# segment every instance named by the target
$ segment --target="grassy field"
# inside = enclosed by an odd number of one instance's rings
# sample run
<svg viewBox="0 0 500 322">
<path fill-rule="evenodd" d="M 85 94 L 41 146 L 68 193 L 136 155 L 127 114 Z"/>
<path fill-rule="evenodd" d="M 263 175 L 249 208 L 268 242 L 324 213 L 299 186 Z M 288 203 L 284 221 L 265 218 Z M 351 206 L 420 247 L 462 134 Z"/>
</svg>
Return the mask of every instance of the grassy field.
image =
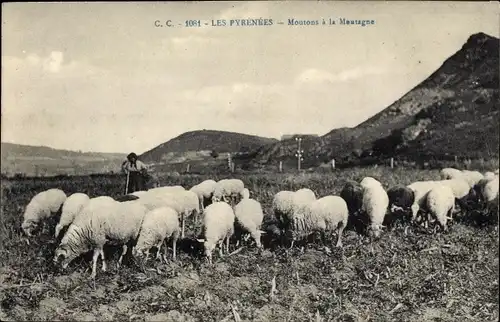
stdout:
<svg viewBox="0 0 500 322">
<path fill-rule="evenodd" d="M 345 231 L 343 250 L 331 246 L 328 252 L 323 245 L 307 243 L 302 251 L 300 245 L 290 250 L 269 243 L 261 253 L 249 242 L 238 253 L 220 258 L 214 253 L 214 265 L 209 265 L 192 246 L 195 228 L 189 222 L 188 238 L 180 243 L 177 260 L 167 264 L 152 260 L 142 264 L 130 259 L 119 271 L 116 267 L 117 249 L 108 249 L 114 256 L 110 257 L 108 273 L 99 270 L 95 281 L 89 279 L 90 257 L 78 259 L 64 271 L 53 266 L 52 259 L 57 242 L 48 234 L 30 239 L 29 246 L 19 230 L 24 207 L 35 194 L 51 187 L 62 188 L 66 193 L 85 192 L 92 197 L 100 195 L 119 196 L 125 187 L 123 177 L 113 176 L 2 180 L 0 239 L 0 320 L 137 321 L 322 321 L 497 321 L 499 317 L 498 251 L 498 231 L 495 224 L 479 226 L 471 222 L 455 222 L 448 233 L 433 233 L 416 226 L 406 230 L 401 226 L 390 228 L 379 240 L 373 241 L 352 231 Z M 269 210 L 272 197 L 278 191 L 309 187 L 319 196 L 338 194 L 347 179 L 359 179 L 368 175 L 379 179 L 387 188 L 398 183 L 407 184 L 416 180 L 438 178 L 437 170 L 390 169 L 380 167 L 340 170 L 333 173 L 283 174 L 233 174 L 243 180 L 252 192 L 252 197 L 261 202 L 267 215 L 265 222 L 272 222 Z M 182 175 L 160 178 L 163 185 L 181 184 L 188 188 L 209 176 Z"/>
</svg>

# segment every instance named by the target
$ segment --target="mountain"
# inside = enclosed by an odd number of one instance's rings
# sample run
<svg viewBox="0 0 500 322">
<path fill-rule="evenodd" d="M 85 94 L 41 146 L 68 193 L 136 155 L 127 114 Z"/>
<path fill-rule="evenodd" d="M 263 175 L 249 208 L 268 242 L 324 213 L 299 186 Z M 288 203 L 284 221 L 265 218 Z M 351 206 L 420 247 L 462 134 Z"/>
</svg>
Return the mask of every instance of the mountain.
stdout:
<svg viewBox="0 0 500 322">
<path fill-rule="evenodd" d="M 188 160 L 199 160 L 216 158 L 227 152 L 238 153 L 247 153 L 268 144 L 278 142 L 277 139 L 268 138 L 232 132 L 209 130 L 200 130 L 198 131 L 192 131 L 184 133 L 142 154 L 140 159 L 148 163 L 179 163 Z"/>
<path fill-rule="evenodd" d="M 339 161 L 347 163 L 370 156 L 380 159 L 391 157 L 410 160 L 423 159 L 446 159 L 456 157 L 483 158 L 498 157 L 499 129 L 499 39 L 482 33 L 478 33 L 470 36 L 460 50 L 447 59 L 440 67 L 426 79 L 388 107 L 355 127 L 335 129 L 321 137 L 307 140 L 303 145 L 305 166 L 316 165 L 334 158 Z M 277 160 L 295 163 L 296 140 L 286 140 L 260 149 L 253 160 L 262 164 L 273 163 Z"/>
<path fill-rule="evenodd" d="M 79 152 L 75 151 L 63 150 L 42 146 L 35 146 L 6 143 L 1 142 L 1 170 L 2 174 L 14 175 L 14 174 L 37 175 L 81 174 L 97 173 L 115 171 L 119 171 L 121 162 L 125 159 L 126 154 L 114 153 Z"/>
</svg>

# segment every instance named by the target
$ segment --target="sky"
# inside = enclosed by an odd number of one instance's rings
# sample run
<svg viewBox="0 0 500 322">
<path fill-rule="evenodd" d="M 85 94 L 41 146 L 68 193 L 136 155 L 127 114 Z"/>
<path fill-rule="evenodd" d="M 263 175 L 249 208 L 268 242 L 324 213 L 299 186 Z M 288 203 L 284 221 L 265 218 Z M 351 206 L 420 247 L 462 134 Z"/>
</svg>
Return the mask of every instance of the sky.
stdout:
<svg viewBox="0 0 500 322">
<path fill-rule="evenodd" d="M 443 61 L 460 49 L 470 35 L 481 31 L 499 38 L 499 7 L 497 3 L 437 2 L 328 2 L 306 1 L 276 2 L 223 2 L 121 3 L 2 3 L 2 20 L 1 142 L 47 146 L 63 149 L 100 152 L 142 153 L 187 131 L 206 129 L 230 131 L 277 138 L 284 134 L 301 133 L 322 135 L 335 128 L 356 125 L 390 105 L 440 67 Z M 341 25 L 287 26 L 289 17 L 299 20 L 358 19 L 375 20 L 375 24 L 366 27 Z M 273 19 L 273 26 L 221 27 L 204 26 L 203 22 L 248 18 Z M 202 27 L 182 27 L 186 19 L 201 20 Z M 155 20 L 173 20 L 174 27 L 155 27 Z"/>
</svg>

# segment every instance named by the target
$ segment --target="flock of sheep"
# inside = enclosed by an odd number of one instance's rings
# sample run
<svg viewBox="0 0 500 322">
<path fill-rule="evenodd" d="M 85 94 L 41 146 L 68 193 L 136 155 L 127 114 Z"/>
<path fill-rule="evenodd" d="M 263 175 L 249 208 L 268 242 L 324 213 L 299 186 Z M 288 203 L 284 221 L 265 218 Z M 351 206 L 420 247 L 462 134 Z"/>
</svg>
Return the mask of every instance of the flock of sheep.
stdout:
<svg viewBox="0 0 500 322">
<path fill-rule="evenodd" d="M 222 256 L 224 247 L 228 253 L 230 240 L 237 226 L 250 235 L 258 247 L 262 247 L 261 238 L 264 213 L 260 202 L 250 198 L 250 192 L 239 179 L 224 179 L 219 181 L 206 180 L 188 190 L 181 186 L 160 187 L 132 193 L 115 199 L 105 196 L 90 198 L 85 193 L 74 193 L 68 197 L 61 189 L 49 189 L 34 196 L 25 209 L 22 230 L 29 236 L 49 218 L 61 210 L 61 216 L 55 230 L 55 236 L 60 242 L 55 252 L 54 261 L 66 268 L 70 262 L 83 253 L 93 250 L 92 277 L 96 277 L 97 261 L 101 255 L 103 272 L 107 269 L 103 248 L 105 244 L 123 245 L 122 252 L 118 262 L 118 266 L 131 246 L 133 256 L 148 257 L 150 248 L 157 247 L 156 258 L 167 260 L 167 246 L 162 257 L 160 250 L 166 240 L 171 238 L 174 261 L 176 256 L 176 243 L 179 237 L 184 238 L 185 220 L 192 217 L 195 223 L 202 216 L 202 238 L 197 239 L 204 247 L 205 256 L 212 263 L 212 253 L 218 244 Z M 442 229 L 446 230 L 448 220 L 452 218 L 457 203 L 464 211 L 465 201 L 471 198 L 488 206 L 498 207 L 499 171 L 485 173 L 447 168 L 441 171 L 441 180 L 415 182 L 407 186 L 395 186 L 386 191 L 380 182 L 371 177 L 365 177 L 359 183 L 354 181 L 347 182 L 339 196 L 330 195 L 318 199 L 312 190 L 305 188 L 294 191 L 280 191 L 273 198 L 272 211 L 278 223 L 269 233 L 291 241 L 291 248 L 295 241 L 318 231 L 323 237 L 337 235 L 336 247 L 342 247 L 342 233 L 350 218 L 366 217 L 366 232 L 373 237 L 380 237 L 386 213 L 397 214 L 411 211 L 412 221 L 416 221 L 419 211 L 428 215 L 423 222 L 426 226 L 431 220 L 437 220 Z"/>
</svg>

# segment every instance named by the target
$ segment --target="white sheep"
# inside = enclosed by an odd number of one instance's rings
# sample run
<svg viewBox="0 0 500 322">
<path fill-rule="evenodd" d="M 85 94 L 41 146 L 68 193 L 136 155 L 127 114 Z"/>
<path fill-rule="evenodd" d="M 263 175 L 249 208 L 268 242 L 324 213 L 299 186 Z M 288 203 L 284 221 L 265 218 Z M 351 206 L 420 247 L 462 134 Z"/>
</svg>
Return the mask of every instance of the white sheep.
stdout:
<svg viewBox="0 0 500 322">
<path fill-rule="evenodd" d="M 478 171 L 462 170 L 463 177 L 469 184 L 469 185 L 471 188 L 478 183 L 479 183 L 480 180 L 484 178 L 483 174 L 482 174 Z"/>
<path fill-rule="evenodd" d="M 272 211 L 280 224 L 282 224 L 281 229 L 283 229 L 287 226 L 288 222 L 287 222 L 289 215 L 293 209 L 293 197 L 296 192 L 290 191 L 281 191 L 277 193 L 273 196 L 272 207 Z"/>
<path fill-rule="evenodd" d="M 338 196 L 326 196 L 312 201 L 294 215 L 292 219 L 292 236 L 293 234 L 292 247 L 294 240 L 298 237 L 304 237 L 315 232 L 320 232 L 323 237 L 325 232 L 338 233 L 336 247 L 342 247 L 342 240 L 341 242 L 342 233 L 347 224 L 349 212 L 347 204 L 345 200 Z"/>
<path fill-rule="evenodd" d="M 427 193 L 426 202 L 426 207 L 429 214 L 437 220 L 444 232 L 447 230 L 447 220 L 450 219 L 455 207 L 455 196 L 453 191 L 451 187 L 443 184 L 439 184 L 434 187 Z"/>
<path fill-rule="evenodd" d="M 179 185 L 175 185 L 177 186 L 167 186 L 152 188 L 147 190 L 146 193 L 148 194 L 167 193 L 174 192 L 183 191 L 187 190 L 183 187 Z M 140 197 L 146 194 L 140 194 L 139 197 Z"/>
<path fill-rule="evenodd" d="M 191 191 L 181 190 L 173 191 L 167 193 L 163 192 L 143 195 L 140 199 L 136 200 L 141 203 L 149 210 L 165 206 L 170 207 L 177 211 L 181 218 L 182 227 L 181 232 L 181 238 L 184 238 L 185 228 L 185 220 L 193 214 L 198 217 L 200 211 L 199 206 L 199 200 L 197 195 Z"/>
<path fill-rule="evenodd" d="M 249 199 L 250 197 L 250 192 L 248 188 L 245 188 L 241 191 L 240 195 L 242 200 L 243 199 Z"/>
<path fill-rule="evenodd" d="M 313 191 L 307 188 L 303 188 L 294 192 L 290 191 L 280 191 L 274 196 L 272 205 L 272 209 L 280 225 L 280 229 L 283 231 L 287 231 L 291 229 L 292 220 L 296 213 L 304 211 L 305 207 L 313 201 L 317 199 Z"/>
<path fill-rule="evenodd" d="M 416 220 L 419 209 L 426 209 L 426 200 L 427 194 L 430 190 L 436 186 L 436 181 L 418 181 L 406 186 L 413 191 L 413 202 L 411 206 L 412 216 L 412 223 Z"/>
<path fill-rule="evenodd" d="M 236 220 L 243 230 L 249 233 L 250 235 L 255 241 L 258 248 L 262 247 L 260 239 L 263 232 L 260 229 L 264 216 L 261 204 L 257 201 L 253 199 L 242 199 L 234 208 L 234 212 Z"/>
<path fill-rule="evenodd" d="M 55 231 L 55 238 L 58 238 L 61 231 L 63 229 L 70 225 L 73 221 L 76 215 L 88 204 L 90 199 L 88 195 L 84 193 L 74 193 L 67 198 L 63 204 L 62 209 L 61 218 L 60 216 L 59 222 L 56 226 Z"/>
<path fill-rule="evenodd" d="M 314 192 L 310 189 L 306 188 L 302 188 L 298 190 L 295 193 L 296 198 L 298 198 L 302 200 L 316 200 L 316 196 Z"/>
<path fill-rule="evenodd" d="M 176 245 L 180 232 L 180 228 L 177 211 L 169 207 L 160 207 L 147 212 L 144 218 L 139 236 L 134 251 L 134 255 L 142 256 L 144 251 L 147 251 L 154 246 L 157 248 L 156 259 L 160 259 L 160 250 L 166 238 L 172 238 L 173 260 L 176 260 Z M 167 261 L 167 248 L 165 245 L 164 260 Z M 147 253 L 146 259 L 148 258 L 149 252 Z"/>
<path fill-rule="evenodd" d="M 382 185 L 379 181 L 372 177 L 364 177 L 360 182 L 360 186 L 363 188 L 374 185 L 377 186 L 382 186 Z"/>
<path fill-rule="evenodd" d="M 47 219 L 58 213 L 67 197 L 65 193 L 60 189 L 53 188 L 39 193 L 33 197 L 26 207 L 23 217 L 24 219 L 21 227 L 25 234 L 32 237 L 33 230 Z"/>
<path fill-rule="evenodd" d="M 486 203 L 491 203 L 497 199 L 499 195 L 499 176 L 494 176 L 496 177 L 486 183 L 482 189 L 482 193 L 483 199 Z"/>
<path fill-rule="evenodd" d="M 380 232 L 383 227 L 383 222 L 389 206 L 389 198 L 387 193 L 380 182 L 372 178 L 360 183 L 363 188 L 363 194 L 362 211 L 366 213 L 370 221 L 370 225 L 368 230 L 371 235 L 376 238 L 380 236 Z M 368 179 L 366 178 L 362 180 Z"/>
<path fill-rule="evenodd" d="M 229 202 L 230 200 L 239 196 L 244 188 L 244 184 L 242 180 L 238 179 L 223 179 L 218 181 L 214 189 L 214 192 L 212 196 L 212 202 L 216 202 L 221 201 Z"/>
<path fill-rule="evenodd" d="M 121 255 L 117 264 L 120 265 L 127 250 L 127 243 L 132 243 L 137 240 L 147 209 L 137 201 L 130 201 L 121 203 L 116 202 L 97 207 L 89 205 L 83 209 L 68 229 L 61 242 L 55 252 L 54 262 L 59 262 L 62 256 L 62 265 L 65 269 L 70 262 L 78 256 L 91 250 L 94 251 L 91 278 L 95 278 L 97 262 L 99 255 L 102 257 L 102 270 L 106 271 L 107 267 L 104 254 L 103 247 L 106 242 L 123 245 Z"/>
<path fill-rule="evenodd" d="M 209 179 L 211 180 L 206 180 L 194 186 L 189 190 L 195 193 L 196 193 L 199 199 L 200 207 L 201 211 L 203 211 L 206 203 L 211 200 L 211 198 L 214 192 L 217 182 L 213 180 Z"/>
<path fill-rule="evenodd" d="M 219 252 L 222 257 L 223 254 L 223 246 L 224 238 L 226 241 L 226 252 L 229 253 L 229 244 L 230 238 L 234 233 L 234 229 L 235 215 L 233 210 L 230 205 L 224 202 L 215 202 L 205 208 L 203 219 L 203 239 L 196 239 L 200 242 L 203 243 L 205 251 L 205 255 L 210 263 L 212 263 L 212 252 L 218 242 L 219 244 Z"/>
<path fill-rule="evenodd" d="M 458 178 L 462 177 L 463 173 L 459 170 L 454 168 L 444 168 L 440 171 L 440 175 L 443 180 L 450 179 Z"/>
<path fill-rule="evenodd" d="M 496 174 L 494 172 L 488 171 L 486 172 L 485 172 L 483 176 L 484 176 L 484 179 L 489 180 L 491 180 L 495 178 Z"/>
<path fill-rule="evenodd" d="M 465 179 L 466 178 L 458 178 L 443 180 L 439 180 L 434 182 L 440 184 L 443 184 L 451 188 L 453 192 L 456 199 L 461 199 L 465 197 L 469 194 L 471 188 L 470 187 L 468 183 Z"/>
</svg>

